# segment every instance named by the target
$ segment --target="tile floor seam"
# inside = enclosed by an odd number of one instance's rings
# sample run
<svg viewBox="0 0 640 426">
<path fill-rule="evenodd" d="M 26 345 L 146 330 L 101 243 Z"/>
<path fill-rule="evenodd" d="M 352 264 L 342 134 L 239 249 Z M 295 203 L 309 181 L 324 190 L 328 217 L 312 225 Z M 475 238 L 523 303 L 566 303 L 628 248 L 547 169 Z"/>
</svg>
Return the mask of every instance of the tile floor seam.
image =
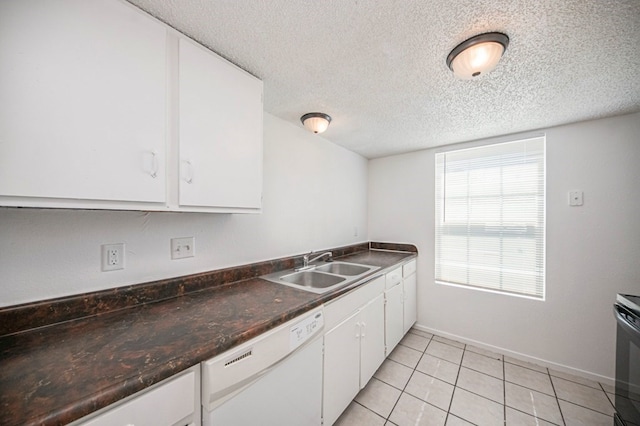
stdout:
<svg viewBox="0 0 640 426">
<path fill-rule="evenodd" d="M 611 400 L 613 399 L 610 397 L 608 392 L 604 391 L 605 395 L 615 410 L 615 400 Z M 615 394 L 613 396 L 615 399 Z"/>
<path fill-rule="evenodd" d="M 449 404 L 445 418 L 445 426 L 449 418 L 449 416 L 451 412 L 451 408 L 455 394 L 455 391 L 457 387 L 457 383 L 459 378 L 460 371 L 462 367 L 462 361 L 464 358 L 464 354 L 466 350 L 466 346 L 465 344 L 465 349 L 463 349 L 463 355 L 458 366 L 458 370 L 457 372 L 455 381 L 453 385 L 454 387 Z M 456 416 L 457 417 L 464 420 L 468 422 L 469 421 L 466 419 L 461 418 L 463 417 Z"/>
<path fill-rule="evenodd" d="M 504 381 L 504 377 L 502 378 L 497 377 L 487 373 L 473 368 L 468 366 L 465 366 L 461 364 L 460 367 L 461 369 L 464 368 L 487 376 L 495 379 Z M 503 374 L 504 376 L 504 372 L 503 370 Z"/>
<path fill-rule="evenodd" d="M 385 422 L 388 421 L 387 419 L 376 412 L 370 409 L 361 403 L 359 402 L 354 399 L 352 402 L 356 404 L 361 406 L 363 408 L 384 420 Z"/>
<path fill-rule="evenodd" d="M 506 388 L 506 377 L 505 364 L 504 357 L 502 357 L 502 369 L 503 377 L 502 381 L 503 389 L 503 399 L 504 403 L 503 408 L 503 419 L 505 426 L 507 423 L 507 409 Z"/>
<path fill-rule="evenodd" d="M 558 398 L 555 394 L 555 390 L 553 395 L 543 391 L 531 387 L 523 384 L 514 382 L 507 380 L 505 380 L 506 383 L 510 383 L 510 384 L 525 388 L 532 391 L 538 392 L 545 395 L 558 399 Z"/>
<path fill-rule="evenodd" d="M 419 400 L 428 405 L 437 409 L 445 412 L 445 424 L 449 414 L 449 410 L 452 402 L 450 400 L 448 409 L 446 411 L 439 407 L 413 394 L 406 390 L 407 387 L 411 379 L 416 372 L 423 374 L 436 380 L 440 380 L 435 377 L 422 372 L 417 370 L 417 364 L 415 369 L 412 373 L 402 393 L 405 393 Z M 453 391 L 451 399 L 452 401 L 453 397 Z M 389 419 L 393 411 L 393 409 L 389 417 Z M 399 401 L 400 397 L 398 400 Z M 395 410 L 395 405 L 394 408 Z"/>
<path fill-rule="evenodd" d="M 453 395 L 455 391 L 456 384 L 457 382 L 461 364 L 460 364 L 458 368 L 458 371 L 456 375 L 456 379 L 454 384 L 453 385 L 453 389 L 445 415 L 445 426 L 450 416 L 450 411 L 453 399 Z M 439 340 L 434 340 L 435 335 L 433 335 L 431 339 L 429 341 L 420 359 L 416 365 L 415 367 L 414 373 L 416 372 L 415 371 L 419 371 L 419 372 L 435 379 L 438 379 L 435 377 L 430 375 L 417 370 L 417 368 L 425 354 L 427 354 L 426 351 L 428 348 L 429 344 L 433 341 L 439 342 L 438 341 Z M 442 358 L 429 354 L 429 355 L 442 360 L 444 361 L 451 362 Z M 464 354 L 464 349 L 463 352 Z M 429 404 L 432 405 L 434 404 Z"/>
<path fill-rule="evenodd" d="M 402 390 L 385 420 L 385 422 L 391 422 L 390 418 L 399 402 L 401 397 L 407 391 L 405 391 L 408 384 L 415 373 L 416 369 L 416 367 L 414 367 L 409 377 Z M 422 355 L 420 358 L 421 359 Z M 419 359 L 418 362 L 419 364 Z"/>
<path fill-rule="evenodd" d="M 577 402 L 569 400 L 565 398 L 562 398 L 556 395 L 559 402 L 561 400 L 583 408 L 585 408 L 598 413 L 603 414 L 608 416 L 609 414 L 581 404 Z M 585 387 L 592 390 L 599 390 L 592 387 L 581 383 L 557 376 L 552 376 L 557 378 L 571 383 L 577 385 Z M 600 389 L 604 394 L 607 400 L 611 405 L 615 411 L 615 403 L 611 401 L 612 400 L 599 382 Z M 554 386 L 554 392 L 555 390 L 555 384 Z M 553 386 L 553 380 L 552 383 Z"/>
<path fill-rule="evenodd" d="M 607 416 L 609 416 L 609 414 L 605 413 L 602 412 L 586 406 L 564 399 L 559 398 L 558 401 L 563 401 L 570 404 L 586 409 L 593 412 Z"/>
<path fill-rule="evenodd" d="M 547 373 L 549 377 L 556 402 L 556 403 L 558 407 L 563 425 L 566 425 L 566 421 L 564 418 L 564 414 L 560 405 L 558 395 L 550 372 L 548 368 L 547 369 Z"/>
<path fill-rule="evenodd" d="M 598 410 L 581 404 L 574 401 L 571 401 L 567 399 L 558 397 L 557 400 L 559 401 L 563 401 L 579 407 L 587 409 L 594 412 L 609 416 L 609 414 L 603 412 Z"/>
<path fill-rule="evenodd" d="M 498 402 L 478 393 L 471 390 L 464 388 L 466 387 L 458 386 L 456 384 L 455 388 L 458 388 L 463 390 L 471 394 L 475 395 L 488 401 L 496 403 L 501 405 L 505 405 L 506 404 L 501 404 Z"/>
<path fill-rule="evenodd" d="M 508 408 L 512 410 L 517 411 L 535 419 L 536 417 L 520 409 L 511 406 L 507 406 L 505 403 L 505 412 L 507 407 Z M 537 417 L 537 419 L 538 419 L 556 426 L 564 426 L 565 424 L 563 419 L 562 424 L 559 424 L 547 419 Z M 505 417 L 505 424 L 506 422 L 506 415 Z"/>
<path fill-rule="evenodd" d="M 427 345 L 420 355 L 420 357 L 413 368 L 411 373 L 402 390 L 400 395 L 396 401 L 385 421 L 393 423 L 390 419 L 400 399 L 404 393 L 413 396 L 409 393 L 405 391 L 411 379 L 417 371 L 417 367 L 425 353 L 426 349 L 433 339 L 433 335 L 427 343 Z M 400 346 L 403 343 L 399 342 Z M 402 346 L 409 347 L 404 345 Z M 412 349 L 414 348 L 409 348 Z"/>
<path fill-rule="evenodd" d="M 549 369 L 545 367 L 543 367 L 546 371 L 547 369 L 547 373 L 542 373 L 541 371 L 522 365 L 518 364 L 505 360 L 502 362 L 515 366 L 543 374 L 548 374 L 552 377 L 556 377 L 561 378 L 561 377 L 551 375 L 548 371 Z M 568 379 L 563 379 L 566 380 Z"/>
</svg>

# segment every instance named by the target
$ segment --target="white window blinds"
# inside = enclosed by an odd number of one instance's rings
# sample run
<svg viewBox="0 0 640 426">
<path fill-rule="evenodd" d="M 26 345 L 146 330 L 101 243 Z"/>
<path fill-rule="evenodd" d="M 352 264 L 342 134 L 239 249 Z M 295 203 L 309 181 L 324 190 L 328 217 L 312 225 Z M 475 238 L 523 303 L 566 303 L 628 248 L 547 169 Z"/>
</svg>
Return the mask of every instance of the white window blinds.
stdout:
<svg viewBox="0 0 640 426">
<path fill-rule="evenodd" d="M 545 205 L 545 137 L 531 139 L 436 154 L 436 185 L 435 280 L 440 283 L 468 286 L 544 299 Z"/>
</svg>

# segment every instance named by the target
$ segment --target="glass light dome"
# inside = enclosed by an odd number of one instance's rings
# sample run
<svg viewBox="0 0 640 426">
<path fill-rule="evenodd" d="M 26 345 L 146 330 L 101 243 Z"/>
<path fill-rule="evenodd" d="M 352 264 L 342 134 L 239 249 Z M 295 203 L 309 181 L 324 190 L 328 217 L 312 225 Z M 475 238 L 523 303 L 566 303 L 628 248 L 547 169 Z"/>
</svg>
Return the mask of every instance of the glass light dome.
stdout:
<svg viewBox="0 0 640 426">
<path fill-rule="evenodd" d="M 479 35 L 467 40 L 456 47 L 449 55 L 447 59 L 447 64 L 457 77 L 468 80 L 493 70 L 497 65 L 508 45 L 509 39 L 505 34 L 499 33 L 489 33 Z"/>
</svg>

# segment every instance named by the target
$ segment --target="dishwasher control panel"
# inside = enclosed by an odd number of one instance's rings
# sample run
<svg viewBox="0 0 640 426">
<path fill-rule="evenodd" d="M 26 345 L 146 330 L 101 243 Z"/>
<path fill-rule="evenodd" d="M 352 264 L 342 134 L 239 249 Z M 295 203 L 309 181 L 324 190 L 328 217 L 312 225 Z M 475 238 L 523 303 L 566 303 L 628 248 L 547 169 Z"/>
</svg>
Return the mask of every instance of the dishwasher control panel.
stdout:
<svg viewBox="0 0 640 426">
<path fill-rule="evenodd" d="M 290 327 L 290 350 L 294 350 L 312 337 L 323 328 L 324 320 L 323 311 L 321 310 L 311 315 L 308 316 L 296 324 Z"/>
</svg>

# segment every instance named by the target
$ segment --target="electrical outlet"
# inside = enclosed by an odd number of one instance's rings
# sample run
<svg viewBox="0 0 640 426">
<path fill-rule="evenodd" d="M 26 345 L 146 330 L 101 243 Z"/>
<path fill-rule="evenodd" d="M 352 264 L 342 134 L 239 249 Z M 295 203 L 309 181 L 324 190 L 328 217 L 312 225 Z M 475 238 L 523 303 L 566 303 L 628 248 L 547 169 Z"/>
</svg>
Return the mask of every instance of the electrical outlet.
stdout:
<svg viewBox="0 0 640 426">
<path fill-rule="evenodd" d="M 194 237 L 185 237 L 181 238 L 175 238 L 171 239 L 171 259 L 179 259 L 193 257 L 195 256 L 195 241 Z"/>
<path fill-rule="evenodd" d="M 102 250 L 102 261 L 101 263 L 102 267 L 102 271 L 108 271 L 119 270 L 124 269 L 125 253 L 125 247 L 124 243 L 120 243 L 116 244 L 106 244 L 101 246 Z"/>
</svg>

